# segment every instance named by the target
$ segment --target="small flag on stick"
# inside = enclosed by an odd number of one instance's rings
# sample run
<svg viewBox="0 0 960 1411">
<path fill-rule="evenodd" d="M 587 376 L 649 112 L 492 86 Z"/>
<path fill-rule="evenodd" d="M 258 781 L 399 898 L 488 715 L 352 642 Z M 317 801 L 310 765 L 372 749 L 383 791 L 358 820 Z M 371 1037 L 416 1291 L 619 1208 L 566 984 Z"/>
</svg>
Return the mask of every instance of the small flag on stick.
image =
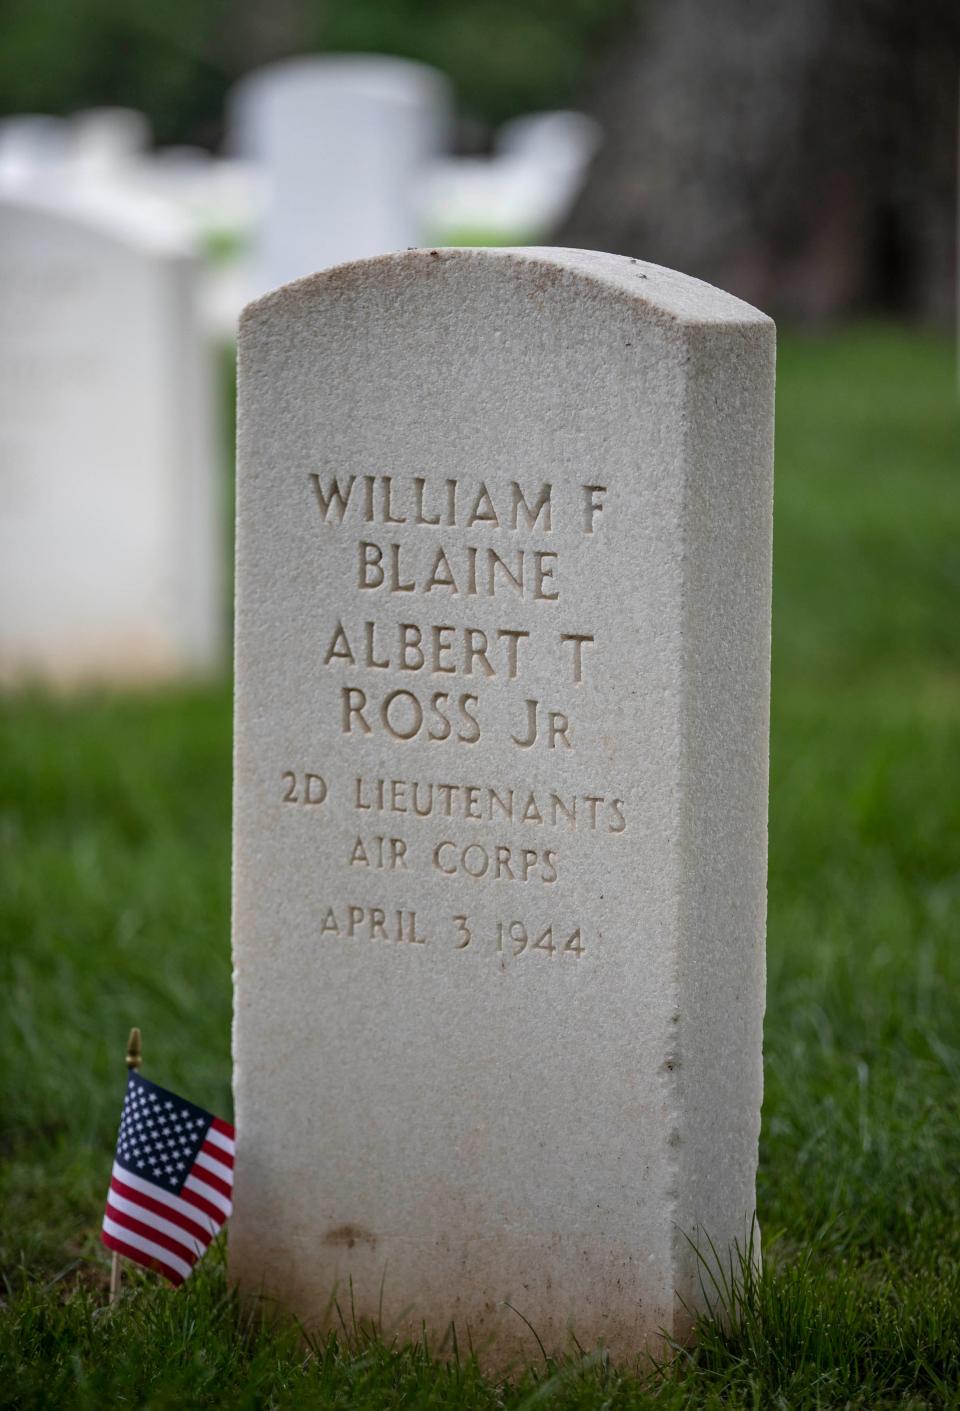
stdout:
<svg viewBox="0 0 960 1411">
<path fill-rule="evenodd" d="M 231 1213 L 234 1157 L 234 1128 L 228 1123 L 147 1080 L 132 1068 L 129 1072 L 101 1238 L 113 1252 L 160 1273 L 177 1286 L 183 1283 Z"/>
</svg>

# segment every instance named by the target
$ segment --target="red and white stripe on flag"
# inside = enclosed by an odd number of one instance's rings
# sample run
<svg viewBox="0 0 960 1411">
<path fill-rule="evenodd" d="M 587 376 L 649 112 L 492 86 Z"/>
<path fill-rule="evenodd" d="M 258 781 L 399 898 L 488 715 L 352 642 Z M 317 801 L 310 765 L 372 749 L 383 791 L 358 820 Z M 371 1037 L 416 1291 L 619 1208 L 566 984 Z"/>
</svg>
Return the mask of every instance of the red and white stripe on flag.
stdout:
<svg viewBox="0 0 960 1411">
<path fill-rule="evenodd" d="M 131 1260 L 159 1272 L 177 1286 L 183 1283 L 231 1213 L 235 1142 L 233 1126 L 177 1099 L 164 1103 L 167 1093 L 137 1077 L 138 1100 L 132 1101 L 129 1087 L 104 1215 L 101 1238 L 104 1245 Z"/>
</svg>

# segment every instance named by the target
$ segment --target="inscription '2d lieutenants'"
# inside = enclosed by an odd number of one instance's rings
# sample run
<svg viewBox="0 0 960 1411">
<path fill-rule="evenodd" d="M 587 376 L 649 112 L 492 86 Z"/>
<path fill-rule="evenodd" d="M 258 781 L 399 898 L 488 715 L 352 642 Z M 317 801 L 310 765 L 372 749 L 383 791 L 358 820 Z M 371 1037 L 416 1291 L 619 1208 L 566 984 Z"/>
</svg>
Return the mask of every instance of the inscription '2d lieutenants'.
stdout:
<svg viewBox="0 0 960 1411">
<path fill-rule="evenodd" d="M 721 1252 L 750 1236 L 759 1105 L 763 962 L 772 348 L 770 321 L 728 296 L 650 265 L 580 252 L 418 252 L 341 268 L 278 291 L 247 310 L 241 338 L 235 854 L 237 1183 L 231 1263 L 236 1277 L 320 1323 L 345 1280 L 360 1313 L 384 1310 L 409 1331 L 455 1325 L 496 1362 L 527 1350 L 526 1318 L 555 1350 L 575 1336 L 632 1356 L 666 1328 L 681 1336 L 700 1289 L 689 1239 L 705 1234 Z"/>
</svg>

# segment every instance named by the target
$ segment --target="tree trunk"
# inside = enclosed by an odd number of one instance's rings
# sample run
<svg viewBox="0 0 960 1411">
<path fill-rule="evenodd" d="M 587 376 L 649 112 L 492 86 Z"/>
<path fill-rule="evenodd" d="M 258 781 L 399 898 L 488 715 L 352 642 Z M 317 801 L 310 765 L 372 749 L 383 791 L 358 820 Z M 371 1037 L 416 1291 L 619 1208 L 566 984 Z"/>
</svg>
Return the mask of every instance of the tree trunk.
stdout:
<svg viewBox="0 0 960 1411">
<path fill-rule="evenodd" d="M 563 236 L 562 243 L 611 250 L 667 264 L 719 285 L 778 315 L 811 320 L 876 310 L 949 320 L 956 258 L 956 196 L 960 6 L 957 0 L 696 0 L 647 0 L 637 5 L 600 82 L 594 110 L 608 139 Z"/>
</svg>

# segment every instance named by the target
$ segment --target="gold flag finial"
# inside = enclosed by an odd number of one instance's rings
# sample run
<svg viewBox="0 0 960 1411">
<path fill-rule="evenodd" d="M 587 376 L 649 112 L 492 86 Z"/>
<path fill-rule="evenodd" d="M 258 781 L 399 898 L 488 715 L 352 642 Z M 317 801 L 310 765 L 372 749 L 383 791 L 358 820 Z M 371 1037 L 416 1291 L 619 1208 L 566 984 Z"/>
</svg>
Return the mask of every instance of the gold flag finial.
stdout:
<svg viewBox="0 0 960 1411">
<path fill-rule="evenodd" d="M 142 1055 L 141 1036 L 139 1028 L 135 1027 L 130 1030 L 125 1059 L 128 1070 L 138 1070 L 140 1066 Z"/>
</svg>

